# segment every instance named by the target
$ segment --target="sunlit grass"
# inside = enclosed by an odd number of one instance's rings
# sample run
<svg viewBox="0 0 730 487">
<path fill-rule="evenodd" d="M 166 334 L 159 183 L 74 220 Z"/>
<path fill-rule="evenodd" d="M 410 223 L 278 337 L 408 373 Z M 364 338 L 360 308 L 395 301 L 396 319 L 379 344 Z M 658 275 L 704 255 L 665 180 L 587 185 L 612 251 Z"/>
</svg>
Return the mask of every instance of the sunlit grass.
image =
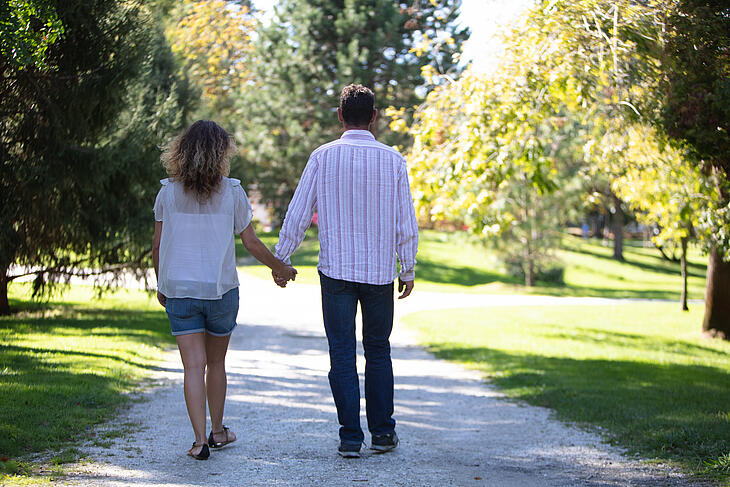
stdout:
<svg viewBox="0 0 730 487">
<path fill-rule="evenodd" d="M 680 264 L 664 260 L 656 249 L 627 245 L 624 251 L 625 263 L 612 260 L 612 248 L 596 240 L 587 241 L 567 235 L 563 240 L 563 248 L 556 253 L 560 263 L 565 266 L 565 285 L 543 282 L 532 288 L 525 287 L 522 281 L 506 274 L 494 251 L 489 249 L 465 233 L 450 233 L 421 230 L 416 272 L 416 285 L 418 290 L 443 292 L 478 293 L 522 293 L 564 296 L 587 296 L 664 299 L 679 299 L 681 290 Z M 297 281 L 314 285 L 319 282 L 316 267 L 319 246 L 316 233 L 311 230 L 300 248 L 292 257 L 292 262 L 298 271 Z M 692 250 L 689 261 L 688 295 L 690 299 L 702 299 L 704 295 L 706 260 L 698 251 Z M 265 279 L 271 278 L 269 270 L 251 259 L 238 241 L 239 271 Z M 260 237 L 271 249 L 278 240 L 275 233 L 269 233 Z"/>
<path fill-rule="evenodd" d="M 568 294 L 576 293 L 610 297 L 615 295 L 620 296 L 673 299 L 678 299 L 681 291 L 680 263 L 666 261 L 654 247 L 628 246 L 624 248 L 624 263 L 618 262 L 612 258 L 613 250 L 611 246 L 603 246 L 599 240 L 586 241 L 573 237 L 566 237 L 563 241 L 563 249 L 556 254 L 566 267 L 565 278 L 566 285 L 573 289 Z M 690 299 L 703 299 L 704 295 L 707 258 L 695 249 L 690 249 L 688 261 L 688 295 Z"/>
<path fill-rule="evenodd" d="M 154 298 L 141 291 L 121 290 L 98 301 L 91 286 L 73 286 L 62 298 L 44 304 L 28 301 L 29 285 L 14 284 L 10 286 L 11 307 L 16 311 L 13 315 L 0 318 L 0 456 L 16 461 L 30 453 L 59 451 L 59 459 L 69 456 L 68 446 L 94 437 L 91 426 L 112 418 L 120 407 L 128 403 L 130 392 L 136 390 L 161 360 L 163 351 L 174 343 L 165 313 Z M 3 462 L 2 469 L 11 474 L 13 463 Z M 19 486 L 26 480 L 16 479 Z"/>
<path fill-rule="evenodd" d="M 632 303 L 612 306 L 553 306 L 497 307 L 417 313 L 404 318 L 405 323 L 417 331 L 423 344 L 438 356 L 476 368 L 511 397 L 554 409 L 560 419 L 603 428 L 612 441 L 644 457 L 676 462 L 695 472 L 730 480 L 726 459 L 730 448 L 730 342 L 703 338 L 700 334 L 702 308 L 696 307 L 689 313 L 683 313 L 672 303 Z"/>
</svg>

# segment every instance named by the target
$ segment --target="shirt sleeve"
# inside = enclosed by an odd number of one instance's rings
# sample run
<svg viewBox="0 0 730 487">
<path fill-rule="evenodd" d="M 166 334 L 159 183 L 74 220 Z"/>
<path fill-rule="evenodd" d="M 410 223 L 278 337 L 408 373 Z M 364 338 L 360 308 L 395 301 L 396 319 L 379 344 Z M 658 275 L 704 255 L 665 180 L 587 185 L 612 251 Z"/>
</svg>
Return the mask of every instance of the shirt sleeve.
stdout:
<svg viewBox="0 0 730 487">
<path fill-rule="evenodd" d="M 167 185 L 163 185 L 158 192 L 154 205 L 153 209 L 155 218 L 155 221 L 164 221 L 164 193 Z"/>
<path fill-rule="evenodd" d="M 245 191 L 239 184 L 233 187 L 234 191 L 234 233 L 237 235 L 241 233 L 251 223 L 253 215 L 252 207 Z"/>
<path fill-rule="evenodd" d="M 304 238 L 306 230 L 310 226 L 317 203 L 316 186 L 318 167 L 316 158 L 310 157 L 288 208 L 279 236 L 279 240 L 275 248 L 275 256 L 289 265 L 291 255 L 301 243 Z"/>
<path fill-rule="evenodd" d="M 405 160 L 403 160 L 401 164 L 398 176 L 396 222 L 396 251 L 400 265 L 400 279 L 404 281 L 412 281 L 415 277 L 415 273 L 416 257 L 418 245 L 418 228 Z"/>
</svg>

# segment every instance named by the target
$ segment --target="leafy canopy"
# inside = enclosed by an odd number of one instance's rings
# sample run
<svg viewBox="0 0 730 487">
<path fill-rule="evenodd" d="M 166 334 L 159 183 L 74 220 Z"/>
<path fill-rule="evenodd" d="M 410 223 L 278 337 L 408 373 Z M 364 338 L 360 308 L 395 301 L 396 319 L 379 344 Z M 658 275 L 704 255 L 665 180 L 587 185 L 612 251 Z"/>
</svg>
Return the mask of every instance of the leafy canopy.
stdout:
<svg viewBox="0 0 730 487">
<path fill-rule="evenodd" d="M 2 55 L 0 68 L 5 75 L 0 83 L 0 160 L 0 271 L 5 278 L 29 271 L 37 273 L 36 292 L 44 282 L 70 274 L 125 267 L 141 268 L 150 246 L 151 230 L 150 210 L 161 173 L 157 146 L 183 124 L 188 98 L 185 81 L 176 77 L 172 55 L 165 41 L 157 17 L 141 2 L 118 2 L 111 0 L 74 0 L 51 4 L 41 1 L 12 4 L 12 18 L 21 19 L 29 11 L 51 20 L 59 36 L 34 48 L 29 40 L 25 47 L 34 56 Z M 40 39 L 47 31 L 47 22 L 31 22 L 26 39 Z"/>
<path fill-rule="evenodd" d="M 335 111 L 341 89 L 349 83 L 361 83 L 374 90 L 377 108 L 394 107 L 409 111 L 422 100 L 416 89 L 424 84 L 420 67 L 425 63 L 439 70 L 455 70 L 462 41 L 468 36 L 468 30 L 457 26 L 460 1 L 444 1 L 394 2 L 390 0 L 284 0 L 277 5 L 274 19 L 259 31 L 255 44 L 252 84 L 240 102 L 241 113 L 245 115 L 241 122 L 242 155 L 248 181 L 255 182 L 266 200 L 273 201 L 282 214 L 311 151 L 320 145 L 340 136 L 341 130 Z M 373 130 L 380 141 L 392 145 L 409 145 L 408 137 L 389 129 L 386 119 L 377 120 Z M 426 38 L 442 43 L 442 50 L 418 50 Z"/>
</svg>

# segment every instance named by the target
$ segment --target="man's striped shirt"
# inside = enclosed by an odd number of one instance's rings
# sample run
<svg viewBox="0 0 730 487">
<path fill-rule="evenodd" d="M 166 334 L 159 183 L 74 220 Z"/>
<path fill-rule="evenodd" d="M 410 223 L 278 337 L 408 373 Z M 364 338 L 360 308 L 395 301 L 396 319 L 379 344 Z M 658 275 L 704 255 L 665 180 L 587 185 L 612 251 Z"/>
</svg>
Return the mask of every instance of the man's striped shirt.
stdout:
<svg viewBox="0 0 730 487">
<path fill-rule="evenodd" d="M 302 240 L 316 210 L 318 215 L 320 249 L 318 269 L 329 278 L 372 284 L 392 283 L 396 276 L 396 254 L 401 265 L 400 278 L 405 281 L 413 280 L 418 241 L 418 229 L 405 161 L 398 151 L 379 142 L 367 130 L 348 130 L 338 139 L 320 147 L 311 154 L 288 209 L 276 248 L 276 257 L 287 262 Z"/>
</svg>

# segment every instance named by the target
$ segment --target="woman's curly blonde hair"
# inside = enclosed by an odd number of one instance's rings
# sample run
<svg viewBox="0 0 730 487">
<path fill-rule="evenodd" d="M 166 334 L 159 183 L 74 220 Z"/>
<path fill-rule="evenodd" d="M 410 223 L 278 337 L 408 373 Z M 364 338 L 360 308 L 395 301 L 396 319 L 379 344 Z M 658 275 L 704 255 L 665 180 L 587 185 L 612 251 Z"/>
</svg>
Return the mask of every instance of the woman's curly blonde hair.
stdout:
<svg viewBox="0 0 730 487">
<path fill-rule="evenodd" d="M 199 120 L 194 123 L 180 135 L 176 137 L 163 147 L 161 158 L 162 163 L 171 179 L 183 183 L 185 189 L 194 192 L 200 201 L 206 201 L 217 188 L 222 178 L 228 176 L 230 169 L 230 157 L 236 151 L 234 139 L 220 126 L 214 122 L 206 120 Z"/>
</svg>

